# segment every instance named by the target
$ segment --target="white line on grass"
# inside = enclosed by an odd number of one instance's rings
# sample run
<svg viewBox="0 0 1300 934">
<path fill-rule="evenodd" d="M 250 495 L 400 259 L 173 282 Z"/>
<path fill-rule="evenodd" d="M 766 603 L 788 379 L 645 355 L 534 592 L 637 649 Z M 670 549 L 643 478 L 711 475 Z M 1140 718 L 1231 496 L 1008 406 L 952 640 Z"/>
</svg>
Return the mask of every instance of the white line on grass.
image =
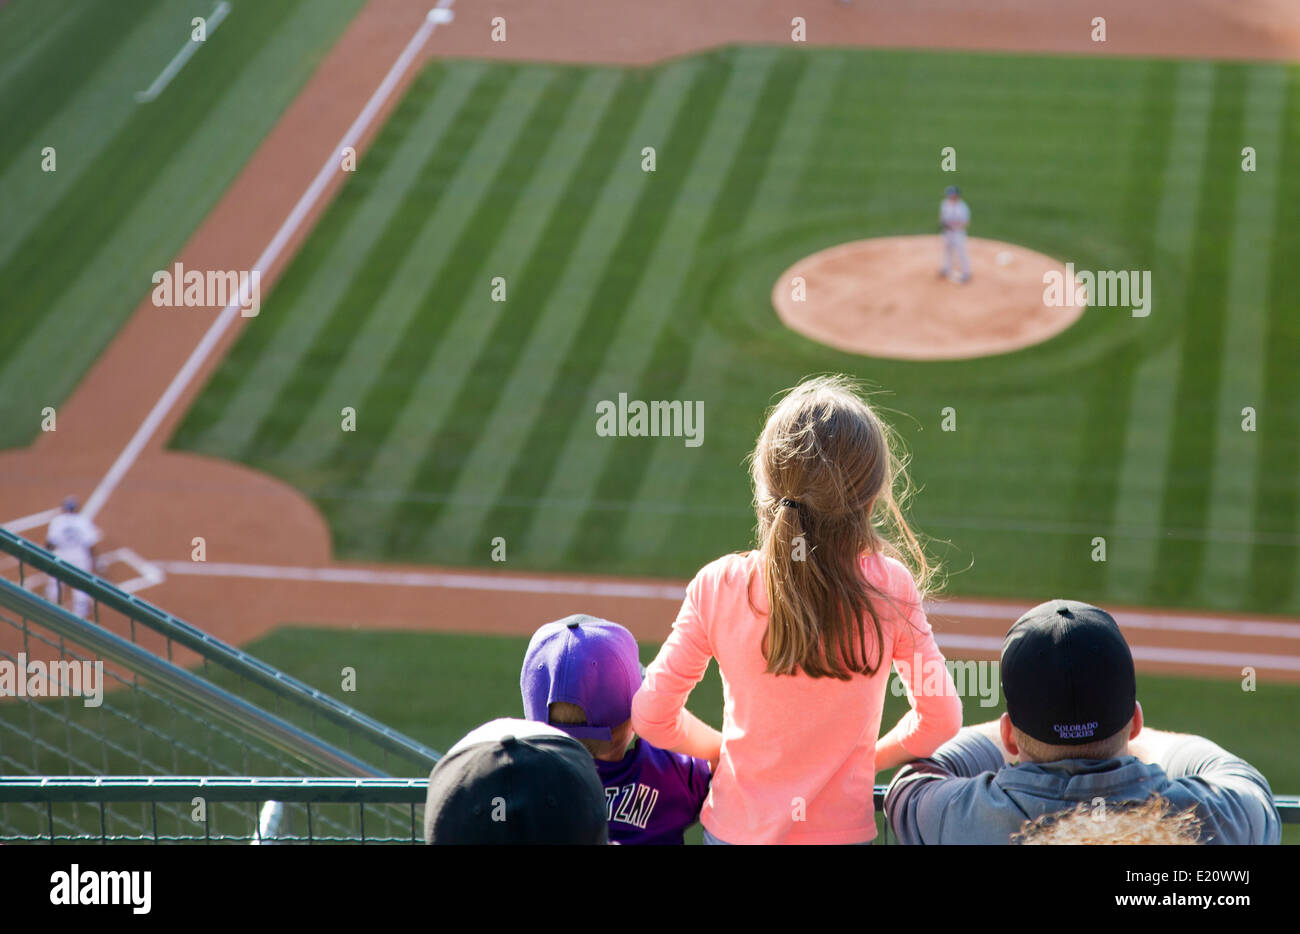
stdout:
<svg viewBox="0 0 1300 934">
<path fill-rule="evenodd" d="M 1300 671 L 1300 657 L 1176 648 L 1135 645 L 1131 647 L 1134 660 L 1210 666 L 1238 671 L 1243 667 L 1287 671 Z M 1002 640 L 994 637 L 984 637 L 955 634 L 937 634 L 936 639 L 941 649 L 963 649 L 996 652 L 1001 650 Z"/>
<path fill-rule="evenodd" d="M 351 146 L 363 135 L 437 25 L 445 21 L 445 14 L 454 0 L 439 0 L 437 7 L 431 10 L 342 139 L 328 154 L 320 170 L 253 266 L 260 275 L 273 265 L 312 209 L 337 171 L 339 154 L 344 147 Z M 243 306 L 249 302 L 248 289 L 251 275 L 211 326 L 88 499 L 82 512 L 92 520 L 134 463 L 143 449 L 199 370 Z"/>
<path fill-rule="evenodd" d="M 1155 219 L 1155 237 L 1164 255 L 1160 269 L 1170 271 L 1156 282 L 1157 298 L 1151 314 L 1173 317 L 1184 314 L 1180 307 L 1188 296 L 1186 277 L 1191 277 L 1201 180 L 1205 165 L 1216 70 L 1210 63 L 1183 62 L 1178 65 L 1170 143 L 1164 175 L 1166 181 Z M 1144 529 L 1160 527 L 1176 407 L 1182 336 L 1177 329 L 1142 361 L 1136 371 L 1127 402 L 1130 411 L 1112 516 L 1112 528 L 1125 523 Z M 1115 527 L 1107 570 L 1108 590 L 1123 599 L 1140 600 L 1150 589 L 1159 555 L 1159 537 L 1128 539 Z M 1134 328 L 1142 328 L 1141 319 L 1132 319 Z"/>
<path fill-rule="evenodd" d="M 156 99 L 168 85 L 172 79 L 194 54 L 203 42 L 195 40 L 191 37 L 146 90 L 135 94 L 136 102 L 145 103 Z M 205 22 L 205 39 L 215 32 L 220 23 L 225 19 L 231 9 L 230 4 L 225 0 L 221 0 Z"/>
<path fill-rule="evenodd" d="M 588 581 L 536 576 L 461 573 L 433 571 L 394 571 L 365 568 L 331 567 L 314 568 L 235 563 L 204 563 L 185 561 L 156 561 L 150 563 L 167 574 L 277 580 L 288 580 L 470 590 L 486 592 L 523 592 L 582 596 L 593 595 L 667 600 L 680 603 L 686 593 L 684 584 L 639 583 L 619 580 Z M 1119 611 L 1113 614 L 1121 628 L 1239 635 L 1300 640 L 1300 623 L 1178 615 L 1153 614 Z M 926 612 L 931 616 L 1000 619 L 1009 626 L 1030 607 L 1021 604 L 954 601 L 927 603 Z"/>
<path fill-rule="evenodd" d="M 1217 425 L 1212 457 L 1211 486 L 1206 531 L 1253 530 L 1256 504 L 1260 435 L 1242 430 L 1243 407 L 1262 408 L 1261 417 L 1269 418 L 1264 396 L 1264 366 L 1268 350 L 1269 289 L 1280 175 L 1277 159 L 1265 159 L 1255 174 L 1240 172 L 1231 229 L 1230 259 L 1225 306 L 1226 317 L 1220 342 L 1221 364 L 1219 392 L 1213 415 Z M 1285 124 L 1287 75 L 1282 65 L 1252 68 L 1246 93 L 1243 138 L 1261 153 L 1278 153 Z M 1196 602 L 1232 606 L 1247 598 L 1253 549 L 1241 547 L 1218 549 L 1197 577 Z"/>
<path fill-rule="evenodd" d="M 686 593 L 683 585 L 636 584 L 620 581 L 585 581 L 502 575 L 480 575 L 439 572 L 413 572 L 374 570 L 362 568 L 309 568 L 229 563 L 204 563 L 181 561 L 158 561 L 152 563 L 166 574 L 381 585 L 503 592 L 541 593 L 586 596 L 608 596 L 681 601 Z"/>
<path fill-rule="evenodd" d="M 1300 623 L 1173 614 L 1148 614 L 1121 610 L 1111 613 L 1121 629 L 1142 629 L 1213 634 L 1224 634 L 1300 640 Z M 926 611 L 929 616 L 941 619 L 945 617 L 983 618 L 1004 620 L 1008 628 L 1028 609 L 1028 605 L 945 601 L 927 604 Z"/>
</svg>

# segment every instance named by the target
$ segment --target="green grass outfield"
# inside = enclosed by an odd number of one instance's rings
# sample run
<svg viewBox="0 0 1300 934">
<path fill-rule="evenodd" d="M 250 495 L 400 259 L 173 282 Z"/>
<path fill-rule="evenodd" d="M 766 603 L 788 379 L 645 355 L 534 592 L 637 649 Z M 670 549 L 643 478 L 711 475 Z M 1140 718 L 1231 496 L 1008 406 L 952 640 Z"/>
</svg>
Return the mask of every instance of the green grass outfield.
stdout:
<svg viewBox="0 0 1300 934">
<path fill-rule="evenodd" d="M 528 639 L 517 637 L 354 631 L 283 627 L 246 647 L 256 657 L 336 697 L 404 734 L 444 751 L 474 726 L 493 718 L 523 716 L 519 685 L 520 668 Z M 1275 794 L 1293 794 L 1300 789 L 1300 764 L 1294 754 L 1297 742 L 1294 712 L 1300 705 L 1300 685 L 1259 684 L 1255 693 L 1243 693 L 1238 682 L 1139 675 L 1138 694 L 1147 721 L 1155 728 L 1202 734 L 1250 761 L 1266 776 Z M 721 728 L 722 692 L 715 662 L 711 663 L 705 678 L 691 695 L 689 709 L 714 726 Z M 999 694 L 996 706 L 982 706 L 980 697 L 964 697 L 964 723 L 971 724 L 998 718 L 1005 709 Z M 888 729 L 907 709 L 906 699 L 889 695 L 886 702 L 881 730 Z M 342 694 L 340 670 L 347 665 L 356 668 L 356 692 Z M 1300 844 L 1300 825 L 1284 827 L 1285 843 Z M 648 664 L 658 651 L 658 645 L 642 645 L 641 660 Z M 884 783 L 893 771 L 877 778 Z"/>
<path fill-rule="evenodd" d="M 489 566 L 492 539 L 506 539 L 509 568 L 688 576 L 713 556 L 746 546 L 753 525 L 743 464 L 773 394 L 811 372 L 846 371 L 870 381 L 914 455 L 915 517 L 953 573 L 952 592 L 1300 613 L 1300 378 L 1294 369 L 1300 228 L 1283 220 L 1300 196 L 1300 70 L 1279 66 L 752 47 L 725 49 L 647 69 L 439 62 L 423 73 L 173 438 L 174 446 L 239 460 L 279 475 L 311 495 L 327 515 L 343 557 Z M 1148 319 L 1103 307 L 1051 342 L 1007 356 L 957 363 L 890 363 L 831 351 L 783 329 L 770 307 L 769 289 L 786 266 L 809 252 L 857 237 L 932 232 L 943 185 L 961 183 L 974 212 L 973 234 L 1020 243 L 1088 269 L 1152 269 L 1155 301 Z M 598 438 L 595 404 L 623 393 L 640 400 L 703 400 L 704 444 L 688 448 L 680 438 Z M 959 172 L 938 170 L 943 146 L 956 147 Z M 1242 146 L 1255 146 L 1259 171 L 1241 172 Z M 944 406 L 957 408 L 957 432 L 939 430 Z M 1093 536 L 1107 538 L 1107 562 L 1091 561 Z M 656 147 L 656 172 L 641 171 L 642 147 Z M 343 407 L 356 408 L 356 432 L 340 431 Z M 1242 432 L 1242 407 L 1255 408 L 1258 431 Z M 491 301 L 495 276 L 507 280 L 507 301 Z"/>
<path fill-rule="evenodd" d="M 217 0 L 17 0 L 0 6 L 0 320 L 0 448 L 27 445 L 39 434 L 42 408 L 61 404 L 151 288 L 152 272 L 167 268 L 362 5 L 364 0 L 234 0 L 231 12 L 152 103 L 136 103 L 135 93 L 146 90 L 190 38 L 191 17 L 210 14 Z M 43 148 L 55 149 L 55 172 L 42 172 Z"/>
</svg>

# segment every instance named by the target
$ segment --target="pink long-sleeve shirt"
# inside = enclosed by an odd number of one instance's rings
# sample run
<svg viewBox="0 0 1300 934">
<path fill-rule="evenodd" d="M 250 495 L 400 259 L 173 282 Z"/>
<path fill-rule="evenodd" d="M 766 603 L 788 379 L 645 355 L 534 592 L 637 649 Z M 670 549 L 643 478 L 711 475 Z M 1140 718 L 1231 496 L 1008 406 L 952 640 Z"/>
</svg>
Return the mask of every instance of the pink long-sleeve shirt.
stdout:
<svg viewBox="0 0 1300 934">
<path fill-rule="evenodd" d="M 715 836 L 729 843 L 844 844 L 874 839 L 875 752 L 890 669 L 886 663 L 872 676 L 856 675 L 850 680 L 768 674 L 761 647 L 768 619 L 761 555 L 752 552 L 725 556 L 704 567 L 691 582 L 678 618 L 633 701 L 632 721 L 635 731 L 653 745 L 671 749 L 685 738 L 683 712 L 687 696 L 703 676 L 711 657 L 718 660 L 724 691 L 721 757 L 700 822 Z M 928 756 L 961 728 L 961 704 L 908 570 L 899 561 L 871 554 L 861 560 L 867 580 L 894 599 L 872 605 L 880 619 L 886 647 L 883 659 L 894 662 L 912 705 L 895 734 L 906 751 L 919 758 Z M 874 634 L 867 620 L 869 659 L 875 659 Z M 746 580 L 752 569 L 752 586 L 747 594 Z"/>
</svg>

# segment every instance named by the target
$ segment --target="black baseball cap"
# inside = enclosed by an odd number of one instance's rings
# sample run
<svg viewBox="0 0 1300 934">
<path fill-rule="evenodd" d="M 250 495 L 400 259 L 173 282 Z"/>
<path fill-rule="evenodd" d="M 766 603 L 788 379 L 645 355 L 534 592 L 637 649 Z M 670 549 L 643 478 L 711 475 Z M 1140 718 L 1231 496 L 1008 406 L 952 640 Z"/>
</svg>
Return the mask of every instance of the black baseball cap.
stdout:
<svg viewBox="0 0 1300 934">
<path fill-rule="evenodd" d="M 425 843 L 432 844 L 575 844 L 603 845 L 609 843 L 605 794 L 591 755 L 581 743 L 547 724 L 515 719 L 498 719 L 467 733 L 435 766 L 430 774 L 425 813 Z"/>
<path fill-rule="evenodd" d="M 1081 602 L 1057 599 L 1029 609 L 1011 628 L 1004 639 L 1001 660 L 1002 687 L 1010 720 L 1017 729 L 1036 740 L 1053 745 L 1081 745 L 1108 738 L 1122 729 L 1134 715 L 1136 703 L 1136 680 L 1132 653 L 1114 618 L 1100 608 Z"/>
</svg>

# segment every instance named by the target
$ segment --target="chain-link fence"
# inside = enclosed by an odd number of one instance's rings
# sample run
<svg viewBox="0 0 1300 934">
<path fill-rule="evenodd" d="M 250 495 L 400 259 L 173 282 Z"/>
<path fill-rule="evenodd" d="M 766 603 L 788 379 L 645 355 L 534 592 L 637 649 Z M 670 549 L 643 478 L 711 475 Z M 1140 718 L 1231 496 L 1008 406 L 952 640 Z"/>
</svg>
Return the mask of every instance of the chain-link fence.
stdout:
<svg viewBox="0 0 1300 934">
<path fill-rule="evenodd" d="M 22 806 L 41 816 L 41 820 L 20 834 L 5 829 L 0 842 L 137 844 L 180 843 L 215 844 L 300 844 L 305 843 L 408 844 L 423 843 L 423 810 L 427 779 L 302 777 L 298 778 L 97 776 L 91 777 L 0 778 L 0 812 Z"/>
<path fill-rule="evenodd" d="M 95 576 L 67 564 L 9 532 L 0 529 L 0 550 L 11 557 L 0 587 L 0 774 L 38 777 L 84 775 L 155 776 L 178 775 L 231 776 L 426 776 L 439 754 Z M 146 798 L 130 807 L 97 808 L 85 800 L 11 802 L 0 807 L 0 835 L 10 839 L 191 838 L 195 831 L 192 808 L 179 801 Z M 326 808 L 313 815 L 313 833 L 320 837 L 409 836 L 409 815 L 400 805 L 359 811 Z M 236 837 L 250 833 L 246 805 L 222 802 L 204 820 L 202 836 Z M 91 598 L 88 620 L 38 597 L 51 575 L 61 587 L 78 589 Z"/>
<path fill-rule="evenodd" d="M 61 561 L 19 537 L 0 528 L 0 552 L 11 556 L 0 582 L 0 776 L 0 842 L 81 843 L 414 843 L 422 841 L 422 812 L 429 771 L 439 754 L 118 588 Z M 91 597 L 88 621 L 39 597 L 48 576 Z M 1284 823 L 1300 823 L 1300 797 L 1280 796 L 1275 798 Z M 882 813 L 884 786 L 875 787 L 880 844 L 893 842 Z"/>
</svg>

